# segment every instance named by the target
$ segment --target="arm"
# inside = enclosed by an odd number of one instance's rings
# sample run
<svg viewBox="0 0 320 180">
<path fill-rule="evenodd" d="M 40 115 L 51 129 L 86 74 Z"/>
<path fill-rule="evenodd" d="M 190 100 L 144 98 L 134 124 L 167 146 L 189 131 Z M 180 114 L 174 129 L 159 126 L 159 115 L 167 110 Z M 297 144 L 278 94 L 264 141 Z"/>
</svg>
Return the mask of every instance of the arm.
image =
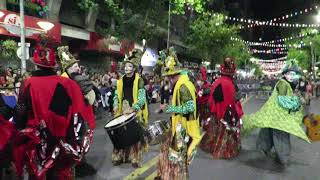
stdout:
<svg viewBox="0 0 320 180">
<path fill-rule="evenodd" d="M 135 111 L 137 111 L 141 109 L 142 109 L 145 104 L 146 100 L 146 91 L 144 87 L 144 83 L 143 79 L 140 78 L 139 80 L 138 91 L 138 99 L 137 103 L 133 104 L 133 106 L 132 106 Z"/>
<path fill-rule="evenodd" d="M 182 85 L 179 91 L 180 91 L 180 98 L 181 104 L 182 105 L 178 106 L 169 105 L 166 111 L 168 113 L 176 113 L 185 115 L 188 114 L 193 113 L 195 109 L 195 105 L 193 101 L 191 93 L 185 85 Z"/>
<path fill-rule="evenodd" d="M 28 111 L 32 108 L 30 92 L 29 91 L 29 87 L 25 87 L 24 83 L 22 83 L 20 87 L 19 94 L 18 102 L 15 110 L 14 117 L 14 122 L 17 128 L 20 129 L 24 129 L 26 125 L 27 121 L 27 117 Z"/>
</svg>

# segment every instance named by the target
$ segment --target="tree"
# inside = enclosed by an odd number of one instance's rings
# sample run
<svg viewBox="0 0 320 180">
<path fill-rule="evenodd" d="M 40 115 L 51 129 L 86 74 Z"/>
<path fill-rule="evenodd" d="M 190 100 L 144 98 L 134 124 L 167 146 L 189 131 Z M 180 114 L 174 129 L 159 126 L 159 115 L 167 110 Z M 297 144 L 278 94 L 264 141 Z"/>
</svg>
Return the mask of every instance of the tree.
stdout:
<svg viewBox="0 0 320 180">
<path fill-rule="evenodd" d="M 291 48 L 290 50 L 289 48 L 288 55 L 288 59 L 296 59 L 300 67 L 304 69 L 310 69 L 311 63 L 311 58 L 309 52 L 306 50 Z"/>
<path fill-rule="evenodd" d="M 209 13 L 203 13 L 196 18 L 190 26 L 188 34 L 186 38 L 186 42 L 189 47 L 191 47 L 190 51 L 194 54 L 198 55 L 206 61 L 210 61 L 212 65 L 221 62 L 223 58 L 229 54 L 231 49 L 233 51 L 232 54 L 239 57 L 240 52 L 238 55 L 235 51 L 243 51 L 244 45 L 239 44 L 235 44 L 235 42 L 231 41 L 231 37 L 237 37 L 238 31 L 238 27 L 224 23 L 224 19 L 222 15 L 213 16 Z"/>
</svg>

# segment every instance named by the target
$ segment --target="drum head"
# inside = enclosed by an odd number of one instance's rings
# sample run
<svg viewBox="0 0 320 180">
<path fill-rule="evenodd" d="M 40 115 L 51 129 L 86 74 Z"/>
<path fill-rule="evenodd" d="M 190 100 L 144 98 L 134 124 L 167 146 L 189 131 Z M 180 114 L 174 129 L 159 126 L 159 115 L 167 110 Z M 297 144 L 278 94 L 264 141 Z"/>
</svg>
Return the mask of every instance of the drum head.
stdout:
<svg viewBox="0 0 320 180">
<path fill-rule="evenodd" d="M 110 120 L 105 126 L 106 129 L 112 128 L 122 124 L 134 117 L 136 114 L 137 113 L 132 113 L 130 114 L 126 114 L 122 115 Z"/>
</svg>

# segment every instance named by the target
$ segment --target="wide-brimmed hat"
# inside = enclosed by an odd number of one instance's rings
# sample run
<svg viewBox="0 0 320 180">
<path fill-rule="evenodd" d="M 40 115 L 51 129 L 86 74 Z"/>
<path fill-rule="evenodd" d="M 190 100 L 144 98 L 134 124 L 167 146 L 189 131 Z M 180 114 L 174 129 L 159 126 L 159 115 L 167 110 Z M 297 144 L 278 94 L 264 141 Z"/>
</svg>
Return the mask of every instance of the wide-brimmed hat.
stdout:
<svg viewBox="0 0 320 180">
<path fill-rule="evenodd" d="M 32 62 L 36 65 L 41 67 L 50 68 L 57 68 L 58 66 L 55 56 L 55 52 L 53 48 L 49 48 L 38 45 L 35 49 L 34 54 L 33 52 Z"/>
<path fill-rule="evenodd" d="M 236 66 L 233 59 L 229 57 L 228 57 L 226 58 L 225 58 L 223 63 L 220 66 L 220 73 L 223 75 L 227 75 L 231 76 L 235 74 L 236 72 Z"/>
<path fill-rule="evenodd" d="M 60 61 L 63 71 L 65 71 L 74 64 L 80 61 L 76 59 L 69 51 L 69 47 L 67 46 L 61 46 L 57 48 L 58 52 L 58 54 Z"/>
<path fill-rule="evenodd" d="M 168 76 L 180 74 L 182 71 L 182 66 L 180 62 L 179 62 L 175 51 L 173 47 L 171 47 L 170 49 L 169 47 L 167 54 L 168 54 L 166 58 L 165 59 L 165 63 L 164 72 L 163 76 Z"/>
<path fill-rule="evenodd" d="M 126 64 L 126 63 L 130 63 L 136 67 L 137 68 L 139 67 L 141 60 L 141 59 L 143 55 L 143 51 L 139 50 L 140 49 L 137 49 L 133 50 L 131 55 L 130 56 L 125 58 L 123 63 Z"/>
</svg>

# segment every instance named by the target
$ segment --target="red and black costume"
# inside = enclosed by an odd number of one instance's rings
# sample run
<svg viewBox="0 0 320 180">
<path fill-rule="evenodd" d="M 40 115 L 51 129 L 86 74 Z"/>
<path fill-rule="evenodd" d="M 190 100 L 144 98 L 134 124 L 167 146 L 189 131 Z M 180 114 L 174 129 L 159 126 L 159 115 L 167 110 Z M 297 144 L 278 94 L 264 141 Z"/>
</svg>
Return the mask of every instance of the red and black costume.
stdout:
<svg viewBox="0 0 320 180">
<path fill-rule="evenodd" d="M 210 94 L 208 102 L 209 102 L 209 106 L 212 117 L 207 128 L 206 135 L 203 139 L 203 144 L 204 150 L 212 154 L 214 159 L 218 159 L 221 158 L 226 159 L 231 158 L 239 154 L 240 146 L 240 119 L 243 114 L 242 107 L 238 96 L 237 87 L 233 80 L 233 77 L 232 77 L 236 70 L 234 62 L 230 58 L 226 58 L 224 62 L 221 66 L 221 77 L 216 80 L 212 85 Z"/>
<path fill-rule="evenodd" d="M 11 159 L 12 158 L 11 153 L 11 149 L 9 145 L 16 131 L 13 123 L 8 120 L 11 119 L 13 115 L 13 109 L 5 103 L 5 102 L 1 96 L 0 97 L 0 133 L 1 131 L 0 140 L 0 180 L 2 176 L 2 169 L 5 168 L 9 168 Z"/>
<path fill-rule="evenodd" d="M 200 121 L 202 125 L 205 125 L 208 117 L 209 117 L 210 114 L 208 106 L 208 102 L 210 91 L 210 84 L 207 80 L 207 72 L 205 68 L 201 66 L 200 71 L 200 72 L 197 78 L 197 101 L 198 113 Z"/>
<path fill-rule="evenodd" d="M 45 49 L 40 48 L 33 61 L 40 69 L 33 72 L 32 77 L 25 80 L 21 86 L 14 121 L 19 131 L 14 143 L 13 153 L 18 176 L 22 176 L 23 167 L 26 166 L 31 179 L 37 179 L 41 180 L 46 178 L 60 180 L 65 180 L 74 179 L 73 168 L 76 162 L 80 161 L 85 153 L 87 153 L 93 137 L 93 131 L 95 127 L 95 119 L 92 108 L 85 103 L 83 94 L 75 81 L 56 75 L 52 68 L 57 66 L 54 57 L 46 54 L 52 52 Z"/>
</svg>

